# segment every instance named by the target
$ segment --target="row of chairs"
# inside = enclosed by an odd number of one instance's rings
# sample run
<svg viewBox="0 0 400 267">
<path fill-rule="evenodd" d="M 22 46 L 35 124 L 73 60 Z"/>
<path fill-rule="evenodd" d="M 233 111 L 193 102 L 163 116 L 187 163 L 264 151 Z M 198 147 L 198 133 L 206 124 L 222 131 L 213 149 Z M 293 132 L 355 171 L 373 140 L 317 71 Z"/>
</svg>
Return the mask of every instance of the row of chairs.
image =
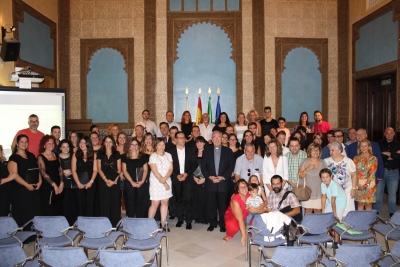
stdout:
<svg viewBox="0 0 400 267">
<path fill-rule="evenodd" d="M 251 245 L 259 246 L 259 262 L 267 266 L 272 266 L 273 259 L 283 261 L 296 262 L 297 266 L 303 266 L 296 260 L 303 259 L 307 262 L 314 262 L 318 260 L 315 255 L 319 254 L 319 260 L 324 255 L 326 266 L 335 266 L 344 259 L 348 249 L 355 250 L 365 250 L 366 255 L 371 255 L 370 259 L 364 256 L 363 259 L 372 260 L 369 262 L 379 261 L 383 267 L 385 262 L 396 262 L 396 253 L 389 248 L 388 240 L 400 240 L 400 211 L 396 212 L 389 221 L 385 220 L 376 214 L 376 210 L 370 211 L 353 211 L 348 213 L 344 221 L 341 221 L 331 213 L 319 214 L 310 214 L 304 217 L 302 223 L 297 225 L 298 234 L 296 236 L 298 247 L 281 247 L 287 243 L 286 239 L 280 237 L 280 232 L 273 234 L 268 230 L 260 215 L 255 217 L 252 225 L 248 227 L 247 234 L 246 259 L 251 267 Z M 347 240 L 365 242 L 371 245 L 343 245 L 339 254 L 333 247 L 333 256 L 328 254 L 326 248 L 328 242 L 334 242 L 333 237 L 327 233 L 333 232 L 339 233 L 340 241 Z M 375 232 L 382 234 L 385 239 L 386 250 L 383 256 L 391 260 L 381 260 L 382 252 L 381 245 L 376 244 L 376 237 Z M 270 248 L 277 247 L 272 258 L 268 258 L 265 248 Z M 336 256 L 340 259 L 331 263 L 335 265 L 329 265 L 330 260 L 325 259 L 334 260 Z M 362 263 L 355 255 L 353 256 L 357 263 Z M 301 248 L 303 244 L 312 245 L 309 247 Z M 351 263 L 349 266 L 364 266 Z M 375 254 L 367 250 L 369 249 L 376 252 Z M 287 263 L 281 266 L 291 266 Z M 398 255 L 400 256 L 400 245 Z M 358 232 L 355 235 L 353 231 Z M 299 253 L 295 253 L 296 249 Z"/>
<path fill-rule="evenodd" d="M 114 229 L 107 217 L 79 217 L 74 226 L 69 226 L 67 220 L 62 216 L 36 216 L 22 227 L 18 227 L 12 217 L 0 217 L 0 246 L 18 244 L 21 248 L 25 240 L 32 236 L 36 235 L 35 246 L 35 251 L 41 252 L 43 247 L 59 247 L 74 246 L 74 239 L 79 236 L 78 246 L 83 247 L 86 254 L 88 249 L 97 250 L 103 248 L 117 248 L 116 241 L 119 237 L 123 236 L 122 250 L 137 250 L 141 251 L 148 250 L 156 250 L 155 255 L 157 259 L 157 263 L 161 265 L 162 257 L 162 248 L 161 241 L 165 236 L 167 255 L 167 263 L 169 266 L 169 254 L 167 233 L 163 229 L 159 229 L 155 220 L 147 218 L 123 218 Z M 34 231 L 22 231 L 26 226 L 31 224 Z M 166 222 L 162 225 L 167 227 Z"/>
<path fill-rule="evenodd" d="M 134 250 L 106 250 L 102 248 L 97 251 L 92 259 L 88 259 L 86 255 L 82 249 L 77 247 L 42 247 L 34 253 L 34 255 L 30 257 L 27 256 L 22 248 L 16 244 L 9 245 L 0 246 L 0 266 L 15 266 L 36 267 L 40 266 L 57 267 L 70 267 L 99 266 L 110 267 L 129 266 L 136 267 L 140 266 L 145 267 L 160 267 L 155 260 L 159 250 L 155 248 L 150 259 L 147 263 L 140 251 Z"/>
</svg>

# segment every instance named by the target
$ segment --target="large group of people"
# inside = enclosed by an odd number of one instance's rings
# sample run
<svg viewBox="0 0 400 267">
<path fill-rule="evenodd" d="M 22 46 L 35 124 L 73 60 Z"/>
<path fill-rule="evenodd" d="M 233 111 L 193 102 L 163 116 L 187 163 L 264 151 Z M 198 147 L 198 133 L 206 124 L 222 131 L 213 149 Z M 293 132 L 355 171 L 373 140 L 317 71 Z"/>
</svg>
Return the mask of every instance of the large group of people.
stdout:
<svg viewBox="0 0 400 267">
<path fill-rule="evenodd" d="M 278 210 L 296 219 L 301 214 L 331 212 L 343 219 L 349 211 L 375 208 L 379 213 L 382 205 L 384 189 L 387 185 L 390 216 L 396 211 L 396 194 L 399 177 L 400 143 L 395 140 L 395 130 L 390 127 L 385 129 L 383 140 L 376 143 L 368 140 L 366 130 L 350 128 L 348 132 L 349 141 L 344 144 L 344 133 L 340 130 L 333 130 L 330 124 L 324 120 L 320 111 L 314 113 L 315 123 L 310 123 L 307 112 L 301 112 L 298 125 L 291 132 L 286 126 L 285 118 L 272 119 L 271 107 L 264 107 L 265 118 L 260 120 L 257 111 L 251 110 L 248 114 L 238 113 L 236 123 L 231 123 L 227 113 L 222 112 L 214 124 L 210 122 L 208 113 L 202 115 L 203 123 L 194 126 L 189 110 L 184 112 L 179 123 L 174 121 L 173 111 L 166 112 L 166 120 L 158 124 L 150 120 L 150 110 L 142 111 L 142 119 L 135 127 L 132 137 L 128 137 L 116 123 L 110 124 L 105 137 L 100 142 L 100 131 L 96 125 L 90 126 L 90 136 L 84 136 L 74 131 L 69 132 L 67 139 L 60 140 L 60 127 L 54 126 L 48 136 L 38 130 L 39 118 L 33 113 L 28 119 L 29 128 L 17 132 L 12 147 L 12 153 L 6 165 L 0 163 L 0 216 L 7 216 L 10 212 L 20 226 L 37 215 L 64 215 L 72 226 L 78 216 L 107 216 L 115 227 L 121 217 L 121 201 L 125 203 L 127 217 L 156 217 L 162 222 L 177 218 L 176 228 L 185 224 L 190 231 L 193 222 L 209 225 L 206 231 L 212 231 L 217 227 L 226 234 L 222 241 L 227 242 L 238 232 L 242 233 L 241 243 L 245 244 L 245 225 L 251 223 L 254 215 Z M 309 199 L 300 202 L 290 190 L 300 184 L 305 184 L 312 189 Z M 305 136 L 309 133 L 314 133 L 314 142 L 308 143 Z M 324 138 L 329 142 L 326 146 L 322 146 Z M 166 225 L 162 224 L 166 231 L 170 230 Z"/>
</svg>

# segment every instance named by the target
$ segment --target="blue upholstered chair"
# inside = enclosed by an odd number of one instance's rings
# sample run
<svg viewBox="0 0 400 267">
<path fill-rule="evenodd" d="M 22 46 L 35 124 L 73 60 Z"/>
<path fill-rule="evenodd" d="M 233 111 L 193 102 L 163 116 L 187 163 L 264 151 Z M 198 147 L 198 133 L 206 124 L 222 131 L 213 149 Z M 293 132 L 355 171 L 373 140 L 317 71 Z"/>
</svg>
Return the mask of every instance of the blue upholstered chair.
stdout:
<svg viewBox="0 0 400 267">
<path fill-rule="evenodd" d="M 142 250 L 149 250 L 158 248 L 159 250 L 156 255 L 160 266 L 162 261 L 162 249 L 161 240 L 165 237 L 166 241 L 167 265 L 169 265 L 169 256 L 168 239 L 167 232 L 164 232 L 163 229 L 159 229 L 156 221 L 152 218 L 123 218 L 121 225 L 121 230 L 124 234 L 124 241 L 122 245 L 122 249 Z M 168 227 L 167 225 L 164 227 Z"/>
<path fill-rule="evenodd" d="M 18 244 L 22 247 L 23 246 L 23 242 L 29 238 L 30 237 L 35 235 L 36 233 L 32 231 L 23 231 L 23 230 L 27 225 L 31 223 L 31 221 L 27 222 L 26 224 L 21 227 L 18 227 L 17 223 L 15 221 L 12 217 L 0 217 L 0 245 L 3 245 Z"/>
<path fill-rule="evenodd" d="M 253 225 L 248 226 L 246 243 L 246 259 L 251 267 L 251 246 L 254 245 L 266 247 L 275 247 L 283 245 L 286 243 L 286 239 L 283 237 L 279 231 L 275 234 L 273 234 L 268 230 L 266 225 L 258 213 L 253 220 Z"/>
<path fill-rule="evenodd" d="M 376 224 L 372 227 L 376 232 L 384 236 L 385 240 L 386 250 L 388 253 L 390 250 L 388 240 L 400 240 L 400 211 L 396 211 L 390 219 L 389 221 L 385 220 L 381 217 L 377 216 L 378 220 L 384 224 Z"/>
<path fill-rule="evenodd" d="M 82 248 L 74 247 L 70 247 L 66 248 L 62 247 L 41 247 L 41 258 L 39 261 L 42 265 L 46 266 L 69 267 L 91 266 L 95 266 L 94 259 L 88 260 Z"/>
<path fill-rule="evenodd" d="M 25 252 L 19 244 L 20 243 L 14 243 L 16 244 L 5 245 L 1 245 L 0 248 L 0 266 L 15 266 L 19 267 L 21 266 L 32 267 L 36 267 L 40 266 L 36 257 L 38 253 L 37 251 L 35 252 L 33 256 L 29 257 L 28 258 Z"/>
<path fill-rule="evenodd" d="M 82 237 L 78 243 L 78 246 L 84 247 L 87 255 L 87 249 L 94 249 L 96 250 L 102 247 L 109 248 L 107 247 L 112 247 L 116 250 L 116 240 L 124 234 L 117 230 L 121 222 L 118 223 L 117 228 L 112 228 L 110 220 L 106 217 L 87 217 L 79 216 L 75 224 L 75 228 L 79 231 Z"/>
<path fill-rule="evenodd" d="M 299 246 L 303 244 L 317 244 L 322 243 L 326 246 L 327 242 L 334 242 L 333 237 L 328 234 L 331 230 L 333 226 L 336 221 L 333 213 L 325 213 L 321 214 L 309 214 L 304 217 L 301 224 L 298 224 L 298 228 L 303 230 L 302 234 L 296 234 L 297 240 L 297 245 Z"/>
<path fill-rule="evenodd" d="M 346 266 L 349 267 L 362 267 L 371 266 L 371 264 L 376 264 L 380 259 L 382 252 L 380 244 L 343 244 L 336 252 L 335 256 L 331 256 L 323 245 L 319 244 L 323 256 L 319 262 L 321 263 L 326 267 Z"/>
<path fill-rule="evenodd" d="M 381 259 L 378 263 L 379 266 L 384 267 L 392 267 L 396 266 L 399 267 L 400 265 L 400 241 L 397 241 L 392 248 L 390 252 L 384 252 L 384 254 L 381 258 Z"/>
<path fill-rule="evenodd" d="M 261 254 L 260 259 L 260 264 L 269 267 L 273 267 L 277 266 L 282 267 L 305 267 L 312 264 L 316 262 L 318 258 L 317 246 L 313 245 L 312 246 L 296 247 L 284 246 L 280 246 L 276 248 L 270 259 L 268 256 L 264 246 L 260 246 L 260 252 Z"/>
<path fill-rule="evenodd" d="M 139 266 L 157 267 L 157 263 L 154 263 L 158 248 L 154 249 L 150 260 L 147 263 L 140 251 L 134 250 L 124 250 L 120 251 L 104 250 L 100 250 L 99 255 L 99 261 L 97 264 L 98 266 L 107 267 L 118 267 L 122 266 L 127 267 L 141 267 Z"/>
<path fill-rule="evenodd" d="M 74 239 L 78 236 L 79 232 L 73 229 L 73 226 L 69 226 L 68 222 L 65 217 L 61 216 L 35 216 L 33 220 L 33 227 L 37 234 L 37 238 L 35 244 L 35 249 L 42 246 L 59 247 L 74 246 Z"/>
<path fill-rule="evenodd" d="M 340 241 L 344 240 L 359 241 L 363 242 L 373 238 L 374 243 L 376 243 L 376 238 L 375 233 L 372 227 L 377 220 L 376 214 L 377 214 L 376 210 L 364 210 L 362 211 L 351 211 L 346 215 L 345 220 L 341 222 L 345 227 L 345 230 L 342 229 L 335 225 L 332 229 L 337 233 L 338 233 L 340 237 Z M 361 232 L 358 234 L 352 234 L 348 231 L 353 230 Z"/>
</svg>

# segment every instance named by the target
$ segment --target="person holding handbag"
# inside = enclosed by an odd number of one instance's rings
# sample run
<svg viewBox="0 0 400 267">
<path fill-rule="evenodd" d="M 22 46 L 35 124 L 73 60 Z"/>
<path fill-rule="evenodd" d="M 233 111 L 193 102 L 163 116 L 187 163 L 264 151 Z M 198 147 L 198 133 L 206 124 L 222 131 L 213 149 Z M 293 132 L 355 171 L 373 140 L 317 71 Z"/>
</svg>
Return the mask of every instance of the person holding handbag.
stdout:
<svg viewBox="0 0 400 267">
<path fill-rule="evenodd" d="M 326 162 L 320 159 L 321 153 L 321 146 L 316 143 L 311 143 L 307 150 L 307 157 L 301 165 L 299 172 L 299 177 L 311 190 L 311 194 L 310 199 L 306 201 L 302 201 L 302 206 L 304 209 L 304 215 L 311 214 L 314 210 L 314 213 L 322 213 L 321 200 L 321 190 L 319 172 L 324 168 L 326 168 Z"/>
</svg>

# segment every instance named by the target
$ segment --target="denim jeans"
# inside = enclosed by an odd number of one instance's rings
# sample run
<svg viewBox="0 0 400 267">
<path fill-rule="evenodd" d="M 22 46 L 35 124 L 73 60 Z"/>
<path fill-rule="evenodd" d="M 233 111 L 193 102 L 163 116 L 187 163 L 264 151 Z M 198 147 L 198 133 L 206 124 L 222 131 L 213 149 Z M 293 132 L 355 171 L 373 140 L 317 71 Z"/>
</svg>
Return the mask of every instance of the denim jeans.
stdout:
<svg viewBox="0 0 400 267">
<path fill-rule="evenodd" d="M 384 179 L 382 180 L 378 180 L 376 195 L 376 203 L 373 205 L 374 209 L 375 209 L 379 212 L 382 206 L 385 186 L 386 185 L 388 193 L 388 201 L 389 213 L 395 213 L 396 211 L 396 194 L 398 187 L 399 176 L 399 172 L 396 168 L 396 170 L 385 170 L 384 173 Z"/>
</svg>

